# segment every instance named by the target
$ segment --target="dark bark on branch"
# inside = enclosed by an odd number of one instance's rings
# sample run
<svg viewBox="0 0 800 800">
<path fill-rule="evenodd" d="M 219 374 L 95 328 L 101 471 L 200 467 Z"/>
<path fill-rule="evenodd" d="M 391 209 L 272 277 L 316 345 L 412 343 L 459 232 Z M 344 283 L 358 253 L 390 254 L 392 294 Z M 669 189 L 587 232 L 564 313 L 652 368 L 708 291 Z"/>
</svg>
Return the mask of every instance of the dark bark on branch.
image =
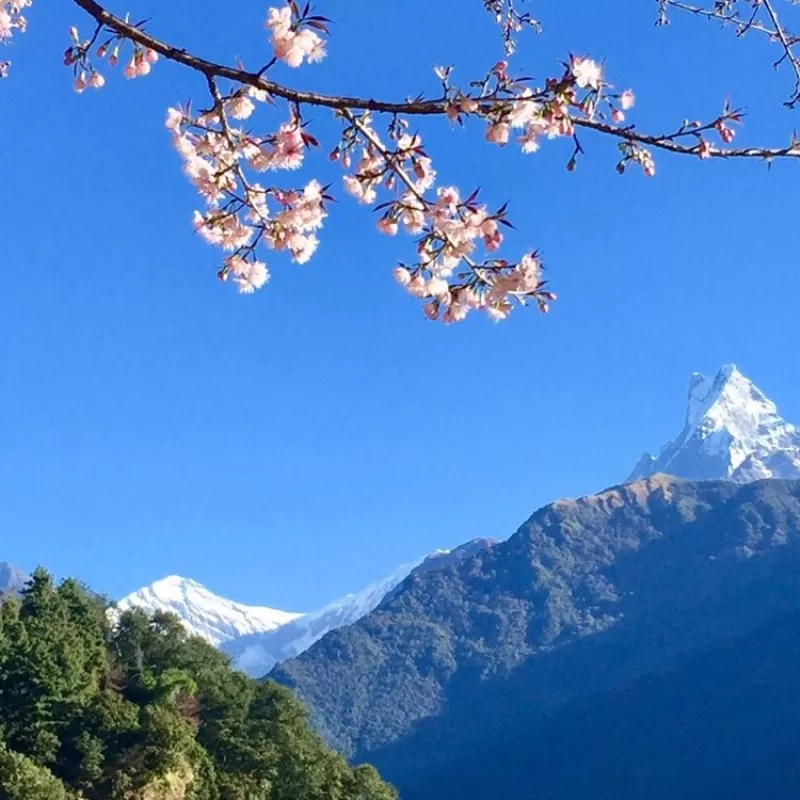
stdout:
<svg viewBox="0 0 800 800">
<path fill-rule="evenodd" d="M 396 102 L 336 95 L 328 95 L 294 89 L 270 80 L 259 74 L 202 59 L 181 48 L 166 43 L 110 13 L 95 0 L 72 0 L 97 21 L 121 36 L 153 50 L 168 60 L 181 64 L 203 74 L 207 78 L 223 78 L 260 89 L 290 102 L 328 108 L 341 111 L 352 109 L 410 116 L 443 115 L 446 111 L 446 103 L 442 100 L 411 100 Z M 695 138 L 691 138 L 691 145 L 680 140 L 692 135 L 690 131 L 683 130 L 660 136 L 641 133 L 631 127 L 618 127 L 598 120 L 576 117 L 572 119 L 575 126 L 608 135 L 620 140 L 684 155 L 699 155 L 700 147 Z M 800 147 L 791 145 L 784 148 L 713 148 L 709 155 L 713 158 L 754 158 L 768 160 L 778 158 L 800 158 Z"/>
</svg>

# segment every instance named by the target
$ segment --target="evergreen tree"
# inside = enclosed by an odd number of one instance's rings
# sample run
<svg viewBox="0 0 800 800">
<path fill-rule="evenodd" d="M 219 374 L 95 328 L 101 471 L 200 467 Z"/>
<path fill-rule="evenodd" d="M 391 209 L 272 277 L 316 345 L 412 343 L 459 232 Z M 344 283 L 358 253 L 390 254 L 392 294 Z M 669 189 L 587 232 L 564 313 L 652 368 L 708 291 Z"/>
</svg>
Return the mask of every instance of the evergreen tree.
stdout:
<svg viewBox="0 0 800 800">
<path fill-rule="evenodd" d="M 396 795 L 370 767 L 350 768 L 343 758 L 329 750 L 309 727 L 304 708 L 286 690 L 271 682 L 258 683 L 231 669 L 228 659 L 201 640 L 188 637 L 178 619 L 170 615 L 132 611 L 116 614 L 113 626 L 109 621 L 108 603 L 71 579 L 56 586 L 48 573 L 38 569 L 21 598 L 8 600 L 0 606 L 0 799 L 5 800 L 69 800 L 80 797 L 106 800 L 392 800 Z"/>
</svg>

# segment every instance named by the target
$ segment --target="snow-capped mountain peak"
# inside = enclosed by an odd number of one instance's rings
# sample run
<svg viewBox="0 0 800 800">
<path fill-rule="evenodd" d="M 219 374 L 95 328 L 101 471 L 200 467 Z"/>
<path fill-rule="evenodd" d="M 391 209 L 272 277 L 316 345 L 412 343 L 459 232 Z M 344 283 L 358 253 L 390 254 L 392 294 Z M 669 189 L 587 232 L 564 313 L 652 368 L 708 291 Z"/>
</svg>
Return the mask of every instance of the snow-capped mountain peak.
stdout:
<svg viewBox="0 0 800 800">
<path fill-rule="evenodd" d="M 355 623 L 378 607 L 407 578 L 414 573 L 443 569 L 480 550 L 491 546 L 494 542 L 489 539 L 475 539 L 451 550 L 438 550 L 430 555 L 398 567 L 382 579 L 355 593 L 348 594 L 316 611 L 305 615 L 273 631 L 241 637 L 227 643 L 221 648 L 231 657 L 238 668 L 255 677 L 260 677 L 268 673 L 275 664 L 296 656 L 305 651 L 330 631 Z"/>
<path fill-rule="evenodd" d="M 283 611 L 266 607 L 244 605 L 218 596 L 196 581 L 173 575 L 160 580 L 123 598 L 117 605 L 118 609 L 140 608 L 148 612 L 161 611 L 176 614 L 183 622 L 190 634 L 200 636 L 214 646 L 219 646 L 223 643 L 239 636 L 270 631 L 297 618 L 302 614 Z"/>
<path fill-rule="evenodd" d="M 800 431 L 780 417 L 775 404 L 733 364 L 723 366 L 712 378 L 694 372 L 690 381 L 684 428 L 679 436 L 663 448 L 657 459 L 645 453 L 629 476 L 632 480 L 662 472 L 690 479 L 729 479 L 741 482 L 771 477 L 780 478 L 800 477 Z"/>
</svg>

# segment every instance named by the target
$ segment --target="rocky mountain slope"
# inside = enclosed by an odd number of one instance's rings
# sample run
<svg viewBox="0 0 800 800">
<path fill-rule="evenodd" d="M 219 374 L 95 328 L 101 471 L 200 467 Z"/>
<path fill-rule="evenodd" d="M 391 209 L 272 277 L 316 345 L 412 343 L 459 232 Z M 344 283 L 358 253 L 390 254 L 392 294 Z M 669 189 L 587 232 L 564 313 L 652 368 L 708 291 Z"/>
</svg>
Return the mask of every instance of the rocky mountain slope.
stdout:
<svg viewBox="0 0 800 800">
<path fill-rule="evenodd" d="M 374 762 L 407 800 L 437 797 L 482 798 L 656 798 L 786 796 L 752 791 L 755 786 L 785 786 L 798 775 L 794 754 L 800 729 L 800 626 L 800 481 L 686 482 L 659 475 L 574 501 L 559 501 L 536 512 L 511 538 L 443 570 L 409 577 L 392 596 L 356 624 L 332 632 L 300 656 L 277 667 L 270 676 L 292 688 L 308 704 L 317 727 L 329 741 L 354 759 Z M 718 794 L 737 786 L 737 775 L 748 785 L 750 794 Z"/>
</svg>

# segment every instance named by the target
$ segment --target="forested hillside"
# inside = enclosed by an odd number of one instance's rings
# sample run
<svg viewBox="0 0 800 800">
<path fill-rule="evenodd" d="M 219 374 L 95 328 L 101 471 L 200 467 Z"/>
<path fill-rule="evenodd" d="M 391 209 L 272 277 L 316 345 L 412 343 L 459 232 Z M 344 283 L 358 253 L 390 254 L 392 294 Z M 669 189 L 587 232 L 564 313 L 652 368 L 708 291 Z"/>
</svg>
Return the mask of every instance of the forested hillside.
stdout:
<svg viewBox="0 0 800 800">
<path fill-rule="evenodd" d="M 446 569 L 410 578 L 371 615 L 330 635 L 271 673 L 307 702 L 319 731 L 343 753 L 375 764 L 406 800 L 588 800 L 794 797 L 800 789 L 800 627 L 800 481 L 764 481 L 744 485 L 722 482 L 689 482 L 658 476 L 573 501 L 559 501 L 536 512 L 510 539 Z"/>
<path fill-rule="evenodd" d="M 112 627 L 107 614 L 108 604 L 71 579 L 56 586 L 46 572 L 38 569 L 20 598 L 7 599 L 0 607 L 0 799 L 5 800 L 191 800 L 390 800 L 396 796 L 371 767 L 350 768 L 341 756 L 331 752 L 308 726 L 304 710 L 285 689 L 271 682 L 257 683 L 230 668 L 227 658 L 199 639 L 189 638 L 176 618 L 133 611 L 122 614 Z"/>
</svg>

